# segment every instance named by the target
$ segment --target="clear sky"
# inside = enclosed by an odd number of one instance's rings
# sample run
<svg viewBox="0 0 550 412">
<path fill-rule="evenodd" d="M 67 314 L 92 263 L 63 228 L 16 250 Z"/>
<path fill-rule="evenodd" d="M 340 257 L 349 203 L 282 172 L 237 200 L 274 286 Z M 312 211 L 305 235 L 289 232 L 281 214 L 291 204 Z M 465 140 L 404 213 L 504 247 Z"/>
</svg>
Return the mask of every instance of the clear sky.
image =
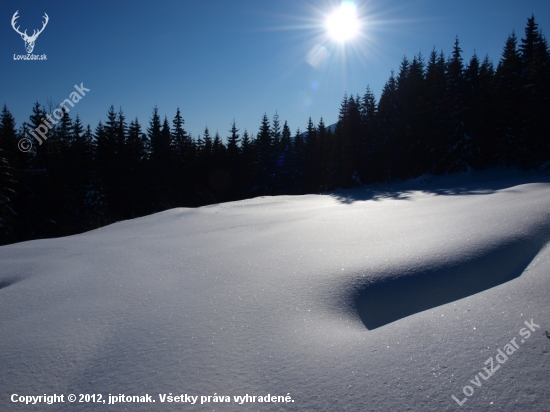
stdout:
<svg viewBox="0 0 550 412">
<path fill-rule="evenodd" d="M 22 1 L 2 0 L 0 8 L 0 104 L 5 103 L 16 118 L 17 126 L 28 119 L 34 102 L 58 104 L 70 95 L 75 84 L 82 84 L 91 91 L 70 111 L 95 129 L 100 119 L 105 120 L 109 106 L 122 107 L 128 121 L 137 117 L 145 129 L 156 104 L 162 117 L 167 116 L 171 122 L 179 106 L 185 121 L 185 127 L 195 138 L 208 126 L 212 134 L 217 131 L 227 137 L 233 118 L 241 131 L 257 132 L 264 112 L 271 119 L 276 110 L 282 120 L 287 120 L 293 132 L 298 128 L 304 129 L 310 115 L 316 124 L 322 115 L 327 125 L 336 122 L 343 93 L 363 95 L 368 84 L 377 98 L 392 69 L 397 70 L 404 55 L 411 57 L 421 51 L 425 57 L 435 48 L 449 54 L 457 34 L 467 62 L 475 50 L 481 58 L 488 54 L 496 66 L 507 38 L 513 29 L 522 38 L 527 18 L 534 14 L 545 36 L 550 30 L 550 1 L 532 0 L 513 1 L 509 0 L 355 0 L 361 32 L 343 44 L 330 37 L 324 23 L 327 15 L 340 3 L 336 1 L 262 0 L 223 0 L 89 1 Z M 14 54 L 26 54 L 24 41 L 11 27 L 12 15 L 19 10 L 17 25 L 28 34 L 41 27 L 44 13 L 48 14 L 49 22 L 36 41 L 33 54 L 48 56 L 46 61 L 14 61 Z"/>
</svg>

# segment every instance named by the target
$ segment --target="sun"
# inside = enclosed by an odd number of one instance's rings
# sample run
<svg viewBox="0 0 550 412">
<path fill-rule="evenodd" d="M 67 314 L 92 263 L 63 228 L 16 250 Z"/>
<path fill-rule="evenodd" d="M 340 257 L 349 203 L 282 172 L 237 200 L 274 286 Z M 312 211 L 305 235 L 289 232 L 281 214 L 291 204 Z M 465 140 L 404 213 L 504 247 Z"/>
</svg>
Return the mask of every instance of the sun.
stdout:
<svg viewBox="0 0 550 412">
<path fill-rule="evenodd" d="M 355 4 L 350 1 L 344 1 L 329 15 L 327 17 L 325 21 L 325 26 L 330 37 L 335 40 L 342 43 L 353 39 L 358 35 L 360 25 Z"/>
</svg>

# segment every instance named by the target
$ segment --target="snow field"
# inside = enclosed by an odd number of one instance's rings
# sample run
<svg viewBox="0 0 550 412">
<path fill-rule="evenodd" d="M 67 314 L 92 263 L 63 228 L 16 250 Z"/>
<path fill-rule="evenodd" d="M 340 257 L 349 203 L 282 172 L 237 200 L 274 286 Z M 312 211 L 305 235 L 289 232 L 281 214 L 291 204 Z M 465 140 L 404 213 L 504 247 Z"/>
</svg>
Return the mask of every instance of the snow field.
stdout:
<svg viewBox="0 0 550 412">
<path fill-rule="evenodd" d="M 0 409 L 64 411 L 95 410 L 124 410 L 128 405 L 85 404 L 22 405 L 10 402 L 10 395 L 75 394 L 152 395 L 156 403 L 131 404 L 131 410 L 265 410 L 484 410 L 492 406 L 502 410 L 547 410 L 550 395 L 547 390 L 550 341 L 543 333 L 549 329 L 550 253 L 547 245 L 550 232 L 550 184 L 541 177 L 478 174 L 408 182 L 388 188 L 366 187 L 324 195 L 266 197 L 193 209 L 175 209 L 65 238 L 26 242 L 0 247 Z M 459 406 L 452 397 L 465 398 L 463 391 L 489 356 L 495 356 L 531 319 L 541 326 L 499 370 Z M 273 404 L 245 403 L 186 405 L 159 402 L 159 394 L 200 396 L 290 396 L 294 402 Z"/>
</svg>

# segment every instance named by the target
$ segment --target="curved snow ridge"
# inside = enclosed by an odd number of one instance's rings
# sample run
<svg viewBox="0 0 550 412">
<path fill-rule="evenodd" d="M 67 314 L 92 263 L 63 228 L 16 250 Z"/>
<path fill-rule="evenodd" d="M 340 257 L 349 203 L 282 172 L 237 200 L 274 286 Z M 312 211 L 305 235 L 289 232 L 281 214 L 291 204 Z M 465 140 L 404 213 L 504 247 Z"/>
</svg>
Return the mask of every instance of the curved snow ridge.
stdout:
<svg viewBox="0 0 550 412">
<path fill-rule="evenodd" d="M 8 277 L 6 278 L 0 279 L 0 289 L 6 288 L 7 287 L 21 280 L 20 278 L 12 277 Z"/>
<path fill-rule="evenodd" d="M 374 278 L 365 276 L 349 285 L 341 296 L 347 311 L 357 315 L 368 330 L 373 330 L 405 317 L 479 293 L 519 277 L 525 270 L 545 245 L 547 241 L 541 237 L 531 238 L 520 237 L 512 239 L 508 239 L 455 259 L 436 262 L 426 262 L 411 268 L 397 268 L 388 273 Z"/>
</svg>

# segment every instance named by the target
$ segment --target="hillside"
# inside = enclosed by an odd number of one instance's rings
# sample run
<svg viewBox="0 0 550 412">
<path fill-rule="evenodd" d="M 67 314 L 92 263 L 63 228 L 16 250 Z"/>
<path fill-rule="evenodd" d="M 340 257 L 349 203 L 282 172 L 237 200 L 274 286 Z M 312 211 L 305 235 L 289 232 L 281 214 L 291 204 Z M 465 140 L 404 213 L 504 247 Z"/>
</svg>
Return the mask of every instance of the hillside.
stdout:
<svg viewBox="0 0 550 412">
<path fill-rule="evenodd" d="M 178 208 L 69 237 L 26 242 L 0 247 L 0 410 L 19 411 L 179 411 L 183 410 L 418 411 L 464 410 L 545 411 L 550 403 L 548 388 L 550 341 L 545 332 L 550 330 L 550 250 L 546 247 L 550 234 L 550 178 L 531 173 L 493 171 L 438 177 L 428 176 L 390 186 L 367 186 L 317 195 L 264 197 L 197 208 Z M 64 403 L 28 405 L 10 402 L 13 396 L 65 394 Z M 155 402 L 108 405 L 110 395 L 150 396 Z M 68 403 L 67 394 L 102 394 L 105 403 Z M 166 396 L 181 396 L 195 405 L 168 402 Z M 486 370 L 493 358 L 492 377 Z"/>
</svg>

